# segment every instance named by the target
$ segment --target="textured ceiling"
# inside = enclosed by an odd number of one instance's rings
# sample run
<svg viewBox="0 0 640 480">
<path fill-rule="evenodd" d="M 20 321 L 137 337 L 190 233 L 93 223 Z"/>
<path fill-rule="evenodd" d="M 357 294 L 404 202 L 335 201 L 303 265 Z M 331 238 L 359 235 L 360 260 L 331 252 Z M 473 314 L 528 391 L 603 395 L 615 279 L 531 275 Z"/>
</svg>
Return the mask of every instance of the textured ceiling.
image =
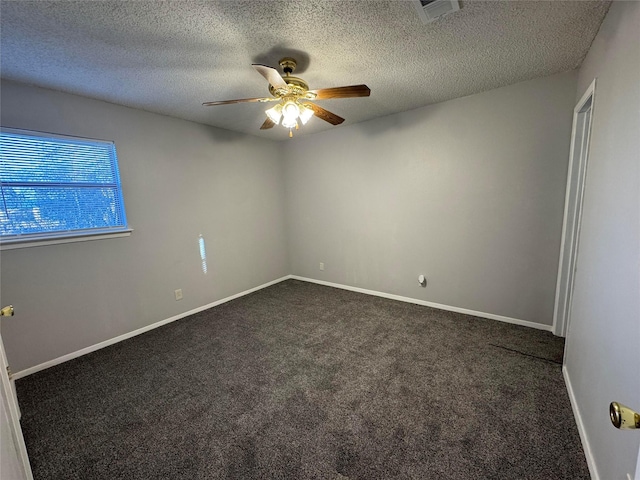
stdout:
<svg viewBox="0 0 640 480">
<path fill-rule="evenodd" d="M 304 78 L 312 89 L 365 83 L 373 90 L 369 98 L 321 100 L 318 104 L 354 123 L 530 79 L 573 69 L 580 65 L 609 7 L 610 1 L 460 1 L 461 10 L 426 26 L 420 20 L 412 2 L 394 0 L 386 1 L 296 0 L 282 1 L 3 1 L 0 5 L 1 77 L 273 139 L 285 139 L 287 132 L 282 126 L 260 132 L 266 104 L 239 104 L 210 107 L 200 106 L 205 101 L 268 96 L 267 83 L 250 65 L 256 62 L 278 67 L 279 58 L 292 55 L 300 62 L 295 74 Z M 338 128 L 315 117 L 295 134 L 299 135 Z"/>
</svg>

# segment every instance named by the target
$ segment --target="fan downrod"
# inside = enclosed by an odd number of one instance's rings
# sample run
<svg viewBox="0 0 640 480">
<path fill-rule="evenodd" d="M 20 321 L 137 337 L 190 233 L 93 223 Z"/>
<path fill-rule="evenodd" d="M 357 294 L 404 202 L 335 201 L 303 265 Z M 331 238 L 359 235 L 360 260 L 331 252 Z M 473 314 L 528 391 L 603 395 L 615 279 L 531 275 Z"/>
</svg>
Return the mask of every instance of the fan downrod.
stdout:
<svg viewBox="0 0 640 480">
<path fill-rule="evenodd" d="M 287 76 L 291 74 L 295 71 L 297 64 L 296 60 L 290 57 L 284 57 L 286 58 L 282 58 L 279 62 L 279 65 L 282 67 L 283 71 Z"/>
</svg>

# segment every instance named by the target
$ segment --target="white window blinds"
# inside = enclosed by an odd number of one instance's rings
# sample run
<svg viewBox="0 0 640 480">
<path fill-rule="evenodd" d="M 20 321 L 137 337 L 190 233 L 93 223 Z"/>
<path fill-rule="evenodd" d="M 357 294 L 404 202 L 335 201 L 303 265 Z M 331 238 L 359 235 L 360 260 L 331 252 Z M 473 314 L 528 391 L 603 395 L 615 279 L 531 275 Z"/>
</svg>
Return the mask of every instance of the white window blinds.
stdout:
<svg viewBox="0 0 640 480">
<path fill-rule="evenodd" d="M 0 131 L 0 173 L 1 191 L 0 214 L 0 239 L 5 240 L 74 234 L 79 235 L 120 231 L 127 228 L 115 147 L 113 142 L 66 137 L 36 132 L 8 129 Z"/>
</svg>

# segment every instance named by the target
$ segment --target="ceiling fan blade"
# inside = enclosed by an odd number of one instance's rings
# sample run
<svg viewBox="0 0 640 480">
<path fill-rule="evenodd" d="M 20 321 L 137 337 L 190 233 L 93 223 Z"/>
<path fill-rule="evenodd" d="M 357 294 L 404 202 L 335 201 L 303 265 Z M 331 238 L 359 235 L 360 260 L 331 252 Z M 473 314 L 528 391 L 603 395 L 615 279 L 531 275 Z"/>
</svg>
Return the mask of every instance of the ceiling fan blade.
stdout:
<svg viewBox="0 0 640 480">
<path fill-rule="evenodd" d="M 276 69 L 271 67 L 259 64 L 254 64 L 252 65 L 275 89 L 288 89 L 288 86 Z"/>
<path fill-rule="evenodd" d="M 315 104 L 309 103 L 305 103 L 304 105 L 310 108 L 314 111 L 314 115 L 327 122 L 333 125 L 337 125 L 342 123 L 345 119 Z"/>
<path fill-rule="evenodd" d="M 265 102 L 272 101 L 272 98 L 248 98 L 244 99 L 236 99 L 232 100 L 220 101 L 205 102 L 201 105 L 206 106 L 211 106 L 231 104 L 239 103 L 252 102 Z M 274 98 L 273 100 L 278 100 Z"/>
<path fill-rule="evenodd" d="M 260 128 L 260 130 L 264 130 L 272 128 L 275 124 L 268 116 Z"/>
<path fill-rule="evenodd" d="M 338 87 L 314 90 L 309 90 L 316 95 L 315 100 L 325 99 L 340 98 L 365 97 L 370 96 L 370 89 L 366 85 L 363 84 L 357 85 Z"/>
</svg>

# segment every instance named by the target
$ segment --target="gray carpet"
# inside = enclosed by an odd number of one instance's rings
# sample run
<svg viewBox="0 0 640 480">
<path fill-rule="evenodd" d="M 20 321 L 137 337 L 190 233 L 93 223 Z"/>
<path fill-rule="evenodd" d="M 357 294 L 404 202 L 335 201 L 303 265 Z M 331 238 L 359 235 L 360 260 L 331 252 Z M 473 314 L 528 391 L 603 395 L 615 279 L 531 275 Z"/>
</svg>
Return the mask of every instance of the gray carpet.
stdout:
<svg viewBox="0 0 640 480">
<path fill-rule="evenodd" d="M 36 479 L 545 479 L 585 479 L 590 478 L 561 373 L 563 340 L 545 332 L 292 280 L 287 281 L 17 381 L 25 439 Z"/>
</svg>

